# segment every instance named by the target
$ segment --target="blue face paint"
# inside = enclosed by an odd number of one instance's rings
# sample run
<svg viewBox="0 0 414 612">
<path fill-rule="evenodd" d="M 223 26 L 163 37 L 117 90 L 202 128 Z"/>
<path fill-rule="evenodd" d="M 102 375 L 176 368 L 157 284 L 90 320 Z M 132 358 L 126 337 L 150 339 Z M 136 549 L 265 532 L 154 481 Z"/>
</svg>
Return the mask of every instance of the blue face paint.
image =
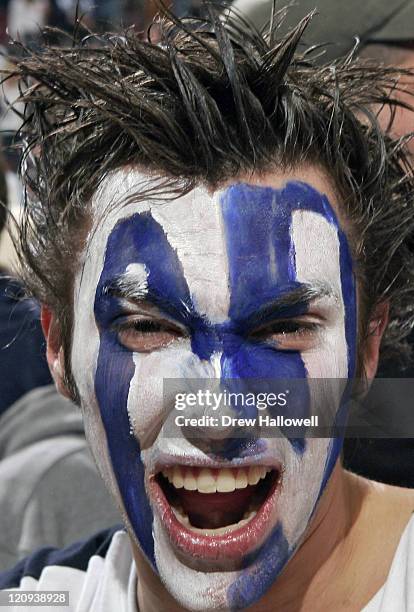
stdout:
<svg viewBox="0 0 414 612">
<path fill-rule="evenodd" d="M 295 210 L 307 210 L 318 213 L 337 229 L 340 248 L 340 265 L 342 293 L 345 309 L 345 333 L 348 350 L 348 375 L 351 379 L 355 373 L 356 339 L 356 294 L 351 255 L 345 235 L 342 231 L 327 198 L 308 185 L 301 183 L 289 183 L 283 190 L 242 185 L 236 185 L 228 189 L 222 198 L 230 267 L 231 297 L 230 316 L 236 320 L 242 320 L 245 311 L 259 309 L 263 302 L 263 296 L 276 299 L 286 287 L 293 289 L 297 286 L 295 251 L 291 235 L 292 215 Z M 254 566 L 242 572 L 238 580 L 228 590 L 228 600 L 231 609 L 240 609 L 257 601 L 268 588 L 271 583 L 293 553 L 289 548 L 282 527 L 278 524 L 267 541 L 256 555 Z M 302 378 L 306 378 L 307 372 L 300 354 L 254 349 L 245 344 L 234 357 L 223 354 L 222 361 L 223 372 L 230 378 Z M 332 440 L 318 497 L 315 506 L 326 485 L 338 458 L 343 440 L 338 438 Z M 309 394 L 303 385 L 300 401 L 295 405 L 289 404 L 289 417 L 309 416 Z M 337 415 L 336 425 L 344 425 L 346 416 L 345 408 L 348 397 L 345 393 Z M 292 446 L 298 452 L 305 452 L 305 439 L 292 439 Z M 262 381 L 260 391 L 274 391 L 274 389 L 264 389 Z M 293 316 L 288 311 L 283 316 Z"/>
<path fill-rule="evenodd" d="M 317 213 L 336 230 L 339 243 L 340 283 L 345 312 L 344 324 L 348 355 L 347 368 L 349 378 L 355 374 L 356 334 L 356 295 L 351 258 L 347 242 L 327 198 L 308 185 L 294 182 L 281 189 L 238 184 L 224 190 L 220 202 L 226 248 L 230 302 L 227 320 L 213 324 L 206 315 L 198 312 L 179 257 L 162 226 L 147 212 L 133 215 L 119 221 L 109 236 L 102 272 L 96 289 L 94 311 L 100 334 L 100 342 L 95 381 L 95 391 L 108 441 L 111 462 L 129 520 L 144 553 L 155 567 L 154 548 L 152 532 L 153 517 L 144 486 L 144 472 L 138 440 L 129 432 L 131 427 L 127 411 L 128 396 L 135 369 L 133 354 L 119 343 L 115 323 L 125 315 L 122 301 L 110 292 L 113 279 L 123 275 L 130 264 L 143 264 L 148 272 L 148 300 L 189 331 L 192 354 L 200 360 L 209 361 L 214 354 L 221 354 L 221 384 L 230 391 L 246 390 L 242 382 L 248 379 L 251 391 L 252 380 L 306 379 L 308 373 L 301 353 L 297 351 L 281 351 L 250 336 L 259 312 L 263 321 L 272 320 L 276 316 L 271 308 L 267 314 L 266 306 L 302 286 L 297 277 L 295 247 L 291 233 L 293 213 L 297 210 Z M 245 568 L 227 591 L 230 609 L 247 606 L 261 597 L 293 553 L 295 543 L 289 545 L 282 524 L 278 523 L 264 544 L 244 561 Z M 219 452 L 226 458 L 245 456 L 260 440 L 232 440 Z M 304 384 L 302 395 L 286 409 L 289 417 L 307 417 L 310 413 L 310 394 Z M 342 441 L 332 441 L 320 490 L 321 494 L 339 455 Z M 278 316 L 286 318 L 306 313 L 307 304 L 281 307 Z M 293 453 L 306 460 L 306 441 L 302 438 L 289 440 Z M 245 406 L 241 410 L 244 416 L 257 409 Z M 260 391 L 275 391 L 271 381 L 267 390 L 261 382 Z M 337 419 L 343 419 L 341 407 Z"/>
<path fill-rule="evenodd" d="M 315 212 L 319 214 L 337 229 L 340 246 L 340 265 L 342 294 L 345 306 L 345 330 L 348 349 L 348 377 L 353 377 L 355 370 L 356 338 L 356 299 L 352 260 L 346 237 L 327 198 L 309 185 L 298 182 L 292 182 L 280 190 L 241 184 L 235 185 L 226 190 L 222 197 L 223 215 L 225 223 L 231 291 L 230 320 L 242 322 L 246 312 L 258 310 L 266 300 L 273 300 L 289 290 L 293 290 L 298 287 L 295 262 L 295 250 L 291 235 L 292 215 L 295 210 Z M 305 374 L 303 366 L 298 365 L 298 378 L 302 378 Z M 293 315 L 287 310 L 282 315 L 287 316 Z M 268 369 L 265 364 L 260 364 L 260 368 Z"/>
<path fill-rule="evenodd" d="M 281 572 L 290 553 L 289 546 L 283 532 L 282 525 L 278 523 L 262 548 L 259 555 L 256 553 L 249 555 L 244 559 L 244 565 L 249 568 L 253 566 L 253 570 L 248 569 L 242 572 L 238 578 L 232 583 L 228 590 L 228 601 L 230 610 L 242 610 L 258 601 L 262 596 L 272 585 L 276 576 Z"/>
</svg>

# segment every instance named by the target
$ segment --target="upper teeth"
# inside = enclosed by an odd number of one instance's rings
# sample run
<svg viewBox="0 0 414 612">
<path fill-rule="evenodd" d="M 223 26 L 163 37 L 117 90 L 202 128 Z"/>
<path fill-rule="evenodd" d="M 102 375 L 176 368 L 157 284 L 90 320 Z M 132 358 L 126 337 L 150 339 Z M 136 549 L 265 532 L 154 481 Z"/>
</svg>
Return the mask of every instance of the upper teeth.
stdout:
<svg viewBox="0 0 414 612">
<path fill-rule="evenodd" d="M 163 469 L 162 474 L 177 489 L 182 488 L 192 491 L 196 490 L 202 493 L 231 492 L 237 489 L 245 488 L 249 485 L 255 485 L 272 469 L 261 466 L 253 466 L 246 468 L 231 469 L 227 468 L 217 469 L 186 467 L 187 466 L 174 466 L 174 467 Z"/>
</svg>

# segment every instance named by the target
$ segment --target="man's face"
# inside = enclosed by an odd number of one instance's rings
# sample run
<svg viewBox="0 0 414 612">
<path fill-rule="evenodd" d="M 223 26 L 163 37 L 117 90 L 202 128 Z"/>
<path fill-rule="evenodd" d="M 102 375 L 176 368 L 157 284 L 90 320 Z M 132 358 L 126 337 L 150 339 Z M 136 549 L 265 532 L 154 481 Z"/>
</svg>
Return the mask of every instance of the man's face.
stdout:
<svg viewBox="0 0 414 612">
<path fill-rule="evenodd" d="M 163 399 L 163 379 L 219 379 L 224 386 L 227 379 L 346 379 L 354 376 L 356 348 L 356 292 L 349 247 L 339 223 L 335 198 L 327 180 L 313 168 L 282 175 L 271 175 L 252 181 L 238 180 L 213 193 L 201 187 L 175 200 L 147 201 L 128 200 L 128 204 L 97 215 L 84 252 L 83 266 L 75 280 L 72 367 L 84 410 L 86 433 L 103 476 L 123 510 L 132 537 L 174 597 L 189 610 L 243 608 L 260 598 L 276 579 L 301 542 L 339 455 L 341 443 L 334 439 L 259 437 L 232 439 L 232 428 L 218 444 L 211 427 L 202 429 L 203 440 L 193 440 L 184 427 L 173 439 L 164 433 L 175 410 L 166 411 Z M 138 190 L 143 178 L 137 171 L 123 170 L 110 176 L 93 199 L 96 210 L 102 211 Z M 312 402 L 307 396 L 291 415 L 288 401 L 285 416 L 307 416 Z"/>
</svg>

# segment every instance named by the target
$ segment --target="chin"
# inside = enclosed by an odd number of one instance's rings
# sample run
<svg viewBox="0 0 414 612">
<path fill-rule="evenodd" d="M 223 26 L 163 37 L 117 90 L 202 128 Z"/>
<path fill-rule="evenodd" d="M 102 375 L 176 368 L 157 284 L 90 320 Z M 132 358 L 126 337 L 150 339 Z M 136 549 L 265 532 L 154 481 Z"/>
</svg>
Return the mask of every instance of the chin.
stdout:
<svg viewBox="0 0 414 612">
<path fill-rule="evenodd" d="M 337 445 L 330 439 L 307 439 L 300 451 L 285 439 L 265 440 L 263 452 L 231 461 L 217 463 L 205 457 L 172 456 L 167 452 L 158 457 L 147 475 L 146 488 L 153 514 L 153 533 L 156 570 L 166 588 L 178 603 L 187 609 L 194 611 L 245 609 L 262 598 L 273 585 L 277 585 L 277 579 L 302 542 L 339 453 Z"/>
</svg>

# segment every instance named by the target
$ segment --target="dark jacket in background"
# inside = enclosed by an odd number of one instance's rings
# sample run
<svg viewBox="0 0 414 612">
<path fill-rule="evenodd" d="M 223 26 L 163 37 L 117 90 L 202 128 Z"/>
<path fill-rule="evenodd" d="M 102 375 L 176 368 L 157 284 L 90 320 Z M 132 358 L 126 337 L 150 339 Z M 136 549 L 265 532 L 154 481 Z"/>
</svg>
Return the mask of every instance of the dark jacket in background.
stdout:
<svg viewBox="0 0 414 612">
<path fill-rule="evenodd" d="M 0 415 L 23 395 L 34 388 L 50 384 L 52 380 L 45 356 L 45 343 L 40 323 L 40 316 L 39 307 L 34 300 L 21 299 L 22 291 L 20 284 L 5 274 L 0 273 Z"/>
</svg>

